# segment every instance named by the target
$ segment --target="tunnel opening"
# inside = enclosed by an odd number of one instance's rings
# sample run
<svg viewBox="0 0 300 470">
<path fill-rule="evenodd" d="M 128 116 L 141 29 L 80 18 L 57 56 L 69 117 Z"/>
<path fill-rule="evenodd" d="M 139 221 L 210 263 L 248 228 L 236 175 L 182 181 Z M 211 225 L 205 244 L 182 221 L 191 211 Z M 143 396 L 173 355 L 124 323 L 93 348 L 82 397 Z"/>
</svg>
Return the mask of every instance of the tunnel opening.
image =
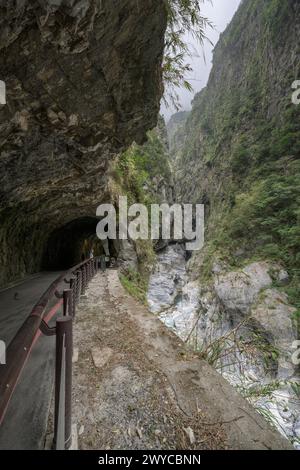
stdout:
<svg viewBox="0 0 300 470">
<path fill-rule="evenodd" d="M 44 253 L 42 263 L 42 269 L 47 270 L 64 270 L 69 268 L 92 256 L 100 256 L 104 254 L 109 257 L 118 258 L 118 247 L 116 241 L 110 239 L 103 241 L 99 240 L 96 234 L 96 227 L 99 219 L 95 217 L 82 217 L 72 221 L 61 227 L 53 231 L 49 236 Z"/>
</svg>

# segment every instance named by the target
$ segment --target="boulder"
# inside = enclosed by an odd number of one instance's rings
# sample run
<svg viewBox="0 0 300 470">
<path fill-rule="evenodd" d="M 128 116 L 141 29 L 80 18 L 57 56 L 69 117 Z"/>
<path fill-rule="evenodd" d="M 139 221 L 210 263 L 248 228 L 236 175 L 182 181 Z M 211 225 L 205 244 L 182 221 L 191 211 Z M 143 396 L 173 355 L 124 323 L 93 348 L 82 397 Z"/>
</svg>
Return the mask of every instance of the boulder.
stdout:
<svg viewBox="0 0 300 470">
<path fill-rule="evenodd" d="M 235 325 L 243 318 L 249 317 L 250 321 L 248 325 L 252 328 L 261 333 L 263 338 L 270 344 L 270 353 L 273 347 L 278 354 L 277 361 L 278 368 L 276 376 L 280 379 L 286 379 L 292 377 L 295 373 L 294 367 L 291 360 L 291 356 L 293 352 L 292 346 L 293 342 L 296 338 L 295 330 L 293 325 L 292 316 L 296 309 L 289 305 L 287 295 L 272 287 L 273 280 L 284 280 L 288 279 L 288 274 L 277 266 L 267 262 L 256 262 L 246 266 L 246 267 L 239 271 L 229 272 L 215 276 L 214 283 L 214 289 L 218 300 L 226 311 L 222 314 L 222 318 L 229 316 L 232 325 Z"/>
<path fill-rule="evenodd" d="M 249 314 L 252 305 L 256 301 L 261 290 L 271 286 L 272 282 L 272 279 L 269 273 L 270 268 L 270 264 L 266 262 L 257 262 L 249 265 L 240 271 L 229 272 L 215 277 L 214 286 L 217 296 L 226 309 L 232 312 L 238 312 L 243 315 Z"/>
<path fill-rule="evenodd" d="M 275 289 L 267 289 L 264 292 L 259 303 L 251 310 L 251 317 L 255 322 L 261 331 L 265 333 L 268 339 L 278 352 L 278 378 L 282 379 L 286 379 L 293 376 L 295 371 L 291 360 L 291 356 L 293 352 L 292 344 L 296 338 L 295 330 L 293 326 L 292 316 L 296 309 L 288 304 L 288 299 L 287 295 Z"/>
</svg>

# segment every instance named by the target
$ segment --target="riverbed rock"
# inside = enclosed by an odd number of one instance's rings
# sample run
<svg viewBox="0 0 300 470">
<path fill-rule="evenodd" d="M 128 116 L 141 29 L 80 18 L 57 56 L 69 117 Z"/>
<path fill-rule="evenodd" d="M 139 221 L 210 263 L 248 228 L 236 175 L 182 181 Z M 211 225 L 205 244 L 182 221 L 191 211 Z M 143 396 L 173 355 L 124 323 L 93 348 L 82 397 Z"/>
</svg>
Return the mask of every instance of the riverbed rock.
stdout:
<svg viewBox="0 0 300 470">
<path fill-rule="evenodd" d="M 291 361 L 291 356 L 293 352 L 292 344 L 296 337 L 296 333 L 293 325 L 292 316 L 297 309 L 289 305 L 287 295 L 275 289 L 266 289 L 263 293 L 258 304 L 254 306 L 251 311 L 251 317 L 257 325 L 259 330 L 263 332 L 278 353 L 278 371 L 277 375 L 279 379 L 286 379 L 293 376 L 295 372 L 295 368 Z"/>
<path fill-rule="evenodd" d="M 289 274 L 283 269 L 282 269 L 278 272 L 277 276 L 277 280 L 280 284 L 284 285 L 288 283 L 290 278 L 289 279 Z"/>
<path fill-rule="evenodd" d="M 227 270 L 227 265 L 221 261 L 215 261 L 212 266 L 212 268 L 211 270 L 213 274 L 221 274 L 226 272 Z"/>
<path fill-rule="evenodd" d="M 291 359 L 293 342 L 296 338 L 295 332 L 292 320 L 292 316 L 296 309 L 289 304 L 287 295 L 271 287 L 274 279 L 278 281 L 280 279 L 284 280 L 288 278 L 288 274 L 277 266 L 267 262 L 257 262 L 249 265 L 239 271 L 235 271 L 224 274 L 216 275 L 214 282 L 214 289 L 218 300 L 224 310 L 222 315 L 223 321 L 229 316 L 232 326 L 236 326 L 243 318 L 249 318 L 248 324 L 260 333 L 266 344 L 269 344 L 270 354 L 273 352 L 277 355 L 277 378 L 284 379 L 292 377 L 295 372 Z"/>
<path fill-rule="evenodd" d="M 272 279 L 269 273 L 270 268 L 270 264 L 266 262 L 257 262 L 249 265 L 239 271 L 235 271 L 220 275 L 215 277 L 214 282 L 214 289 L 220 301 L 229 312 L 238 312 L 243 315 L 247 315 L 250 311 L 251 307 L 257 298 L 261 290 L 271 286 L 272 283 Z"/>
</svg>

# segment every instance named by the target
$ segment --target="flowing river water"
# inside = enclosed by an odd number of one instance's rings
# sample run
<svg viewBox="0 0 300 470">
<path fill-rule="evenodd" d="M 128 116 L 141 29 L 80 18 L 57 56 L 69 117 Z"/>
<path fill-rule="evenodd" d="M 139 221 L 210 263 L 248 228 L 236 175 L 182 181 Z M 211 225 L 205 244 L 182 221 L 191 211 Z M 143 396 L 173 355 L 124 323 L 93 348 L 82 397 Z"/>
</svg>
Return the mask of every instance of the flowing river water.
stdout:
<svg viewBox="0 0 300 470">
<path fill-rule="evenodd" d="M 227 380 L 241 392 L 264 417 L 292 442 L 295 448 L 300 450 L 300 420 L 299 381 L 294 378 L 288 380 L 267 369 L 264 357 L 260 350 L 253 346 L 251 339 L 247 348 L 242 348 L 237 344 L 240 335 L 246 337 L 250 335 L 249 329 L 245 326 L 236 327 L 226 316 L 226 312 L 221 315 L 216 300 L 202 293 L 199 283 L 191 280 L 187 268 L 186 253 L 183 245 L 177 244 L 169 246 L 159 253 L 156 267 L 150 278 L 147 300 L 150 309 L 165 325 L 171 329 L 192 348 L 200 352 L 223 376 Z"/>
</svg>

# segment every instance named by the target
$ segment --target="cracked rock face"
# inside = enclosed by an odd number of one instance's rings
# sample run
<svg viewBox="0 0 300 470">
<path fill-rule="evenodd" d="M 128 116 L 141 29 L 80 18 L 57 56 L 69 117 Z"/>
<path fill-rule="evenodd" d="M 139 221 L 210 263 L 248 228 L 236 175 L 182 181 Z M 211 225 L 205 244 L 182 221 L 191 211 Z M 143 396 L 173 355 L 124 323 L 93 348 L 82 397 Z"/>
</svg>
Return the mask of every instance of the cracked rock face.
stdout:
<svg viewBox="0 0 300 470">
<path fill-rule="evenodd" d="M 0 105 L 0 212 L 1 216 L 0 239 L 0 286 L 20 275 L 39 269 L 46 241 L 52 231 L 79 217 L 93 216 L 99 203 L 110 200 L 108 185 L 109 161 L 133 141 L 143 143 L 146 131 L 156 125 L 162 91 L 161 65 L 166 24 L 166 13 L 161 0 L 125 0 L 103 1 L 50 0 L 42 1 L 12 0 L 0 1 L 0 79 L 6 83 L 6 105 Z"/>
</svg>

